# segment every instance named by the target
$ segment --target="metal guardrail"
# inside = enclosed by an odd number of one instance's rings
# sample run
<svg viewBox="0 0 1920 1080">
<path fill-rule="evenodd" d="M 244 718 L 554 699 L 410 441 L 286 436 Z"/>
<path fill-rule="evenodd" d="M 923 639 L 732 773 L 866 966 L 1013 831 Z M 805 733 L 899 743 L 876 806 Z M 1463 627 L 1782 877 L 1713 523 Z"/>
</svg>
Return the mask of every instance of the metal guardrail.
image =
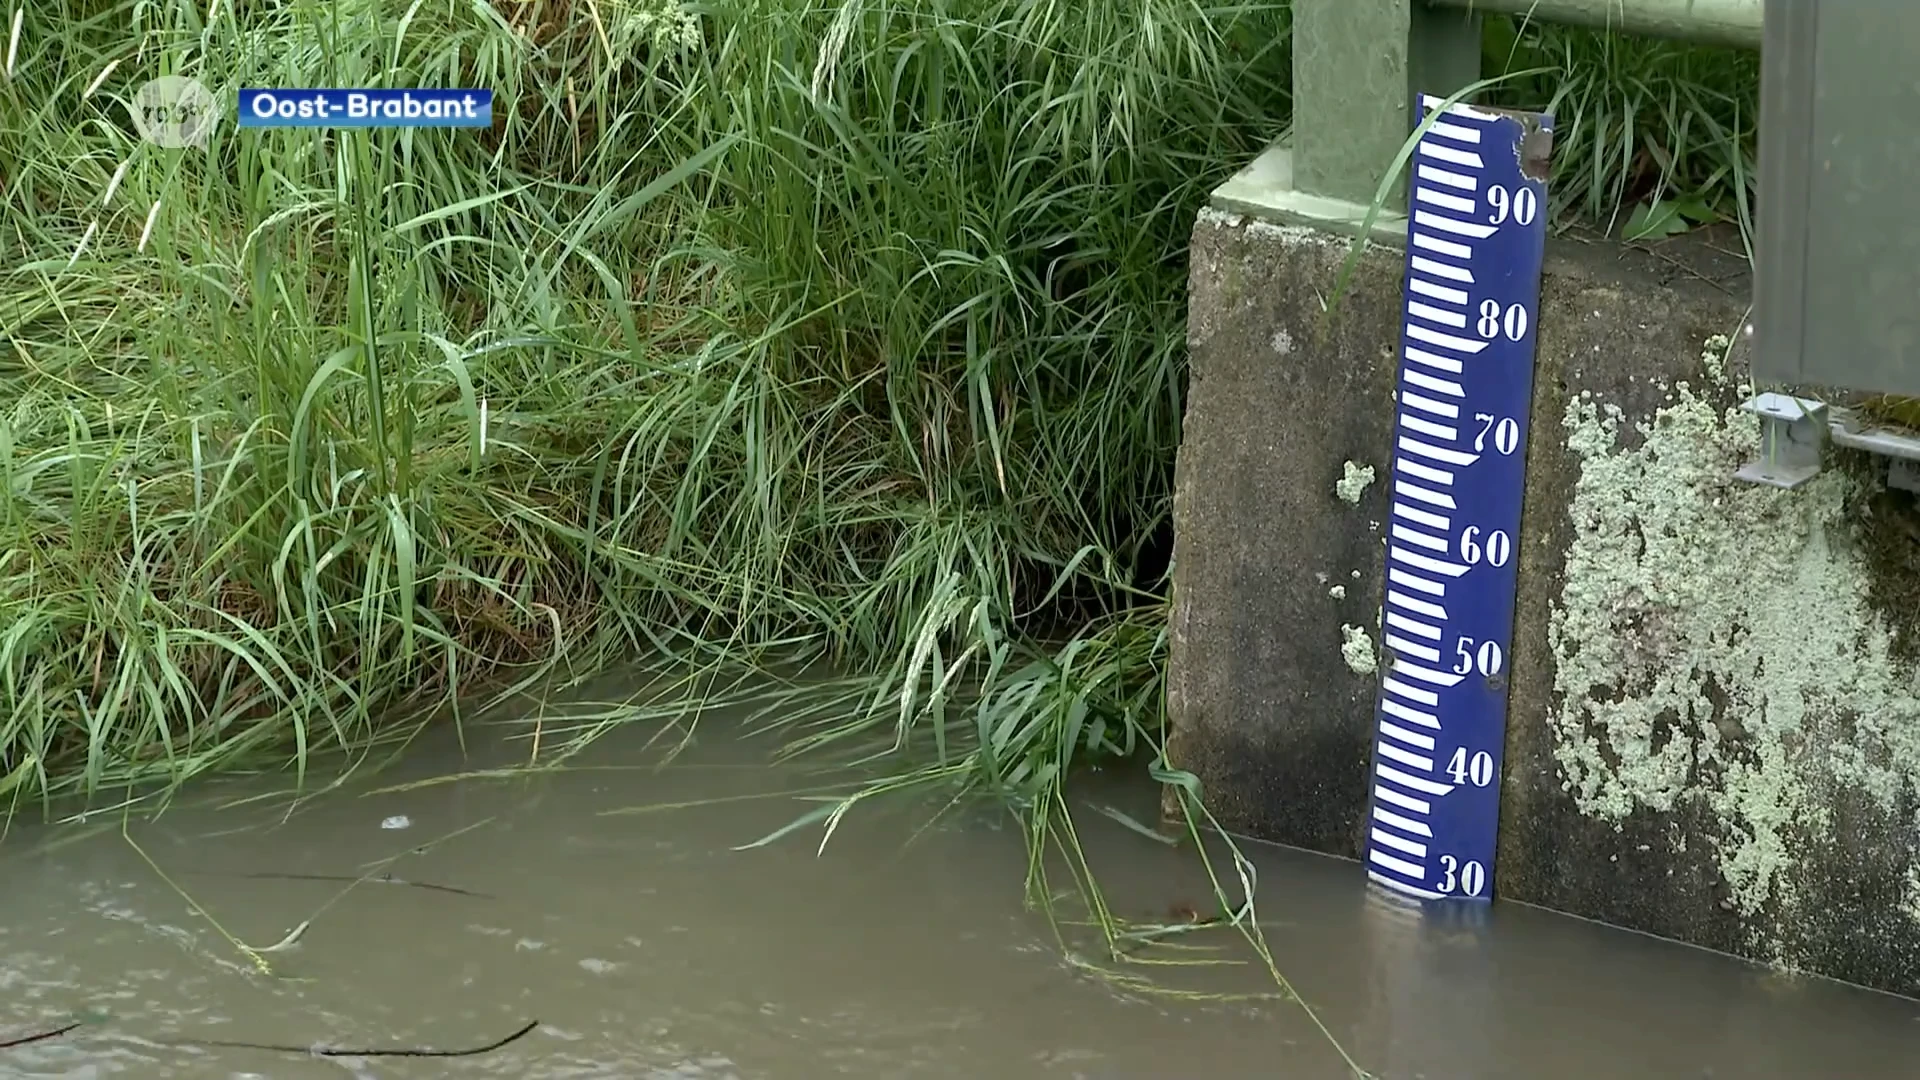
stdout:
<svg viewBox="0 0 1920 1080">
<path fill-rule="evenodd" d="M 1759 49 L 1762 41 L 1764 0 L 1435 0 L 1440 4 L 1487 13 L 1500 13 L 1541 21 L 1609 29 L 1636 35 Z"/>
</svg>

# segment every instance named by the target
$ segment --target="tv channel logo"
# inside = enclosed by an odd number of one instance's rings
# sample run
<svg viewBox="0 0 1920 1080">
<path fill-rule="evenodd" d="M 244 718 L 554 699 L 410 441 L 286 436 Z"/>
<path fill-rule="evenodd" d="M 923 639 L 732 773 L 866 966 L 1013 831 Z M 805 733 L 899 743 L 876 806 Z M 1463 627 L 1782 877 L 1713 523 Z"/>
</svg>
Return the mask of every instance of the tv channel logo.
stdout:
<svg viewBox="0 0 1920 1080">
<path fill-rule="evenodd" d="M 168 74 L 148 82 L 138 88 L 129 106 L 135 128 L 144 139 L 164 148 L 176 149 L 190 146 L 204 151 L 219 112 L 216 98 L 203 84 L 191 78 Z"/>
</svg>

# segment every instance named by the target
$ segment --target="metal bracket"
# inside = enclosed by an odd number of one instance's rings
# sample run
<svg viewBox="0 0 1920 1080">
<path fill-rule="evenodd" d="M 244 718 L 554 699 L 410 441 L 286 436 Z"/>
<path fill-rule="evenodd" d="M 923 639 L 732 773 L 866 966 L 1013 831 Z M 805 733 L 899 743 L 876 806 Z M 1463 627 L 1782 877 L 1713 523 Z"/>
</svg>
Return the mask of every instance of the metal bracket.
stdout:
<svg viewBox="0 0 1920 1080">
<path fill-rule="evenodd" d="M 1775 393 L 1763 393 L 1747 401 L 1742 407 L 1760 417 L 1762 457 L 1737 469 L 1735 478 L 1790 489 L 1796 487 L 1820 473 L 1823 467 L 1823 446 L 1826 434 L 1828 407 L 1822 402 Z"/>
<path fill-rule="evenodd" d="M 1887 486 L 1920 494 L 1920 435 L 1863 420 L 1851 410 L 1810 399 L 1775 393 L 1762 393 L 1744 403 L 1743 407 L 1761 418 L 1762 457 L 1737 469 L 1736 478 L 1788 489 L 1795 488 L 1823 471 L 1825 442 L 1888 458 Z"/>
</svg>

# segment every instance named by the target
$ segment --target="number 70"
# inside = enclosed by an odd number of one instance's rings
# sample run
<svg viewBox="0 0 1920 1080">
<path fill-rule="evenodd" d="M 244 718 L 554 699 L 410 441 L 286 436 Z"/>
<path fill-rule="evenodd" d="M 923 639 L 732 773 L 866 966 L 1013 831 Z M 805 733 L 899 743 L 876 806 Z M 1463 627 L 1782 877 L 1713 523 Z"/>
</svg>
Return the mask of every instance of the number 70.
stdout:
<svg viewBox="0 0 1920 1080">
<path fill-rule="evenodd" d="M 1484 452 L 1488 436 L 1491 431 L 1495 450 L 1504 456 L 1517 452 L 1520 440 L 1520 430 L 1517 421 L 1512 417 L 1497 418 L 1491 413 L 1474 413 L 1474 419 L 1481 425 L 1474 441 L 1474 452 Z"/>
</svg>

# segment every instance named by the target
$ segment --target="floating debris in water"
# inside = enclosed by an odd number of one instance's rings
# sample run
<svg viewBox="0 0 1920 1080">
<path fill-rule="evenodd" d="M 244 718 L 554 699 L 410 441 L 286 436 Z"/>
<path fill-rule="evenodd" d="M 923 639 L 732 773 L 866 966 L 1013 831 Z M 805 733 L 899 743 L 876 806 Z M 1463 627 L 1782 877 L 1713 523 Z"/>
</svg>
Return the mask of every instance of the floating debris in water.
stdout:
<svg viewBox="0 0 1920 1080">
<path fill-rule="evenodd" d="M 255 950 L 256 952 L 264 954 L 283 951 L 294 947 L 310 927 L 310 920 L 300 923 L 276 944 Z"/>
<path fill-rule="evenodd" d="M 22 1046 L 54 1038 L 74 1030 L 82 1025 L 76 1022 L 58 1028 L 0 1041 L 0 1049 L 4 1049 Z"/>
<path fill-rule="evenodd" d="M 422 1058 L 449 1058 L 479 1056 L 502 1048 L 526 1036 L 538 1026 L 538 1020 L 530 1020 L 514 1032 L 485 1045 L 451 1050 L 415 1047 L 360 1049 L 335 1049 L 322 1046 L 306 1046 L 221 1040 L 188 1040 L 174 1039 L 160 1040 L 164 1045 L 246 1049 L 336 1058 L 397 1057 Z M 12 1048 L 52 1039 L 78 1029 L 82 1024 L 76 1021 L 55 1029 L 0 1041 L 0 1049 Z"/>
<path fill-rule="evenodd" d="M 415 1058 L 449 1058 L 479 1056 L 502 1048 L 526 1036 L 538 1026 L 538 1020 L 531 1020 L 514 1032 L 486 1045 L 454 1050 L 419 1048 L 334 1049 L 321 1046 L 304 1046 L 220 1040 L 162 1040 L 167 1045 L 247 1049 L 335 1058 L 402 1057 Z"/>
<path fill-rule="evenodd" d="M 491 894 L 445 885 L 407 880 L 395 877 L 390 873 L 357 876 L 282 872 L 250 872 L 227 875 L 256 880 L 284 880 L 338 882 L 354 884 L 384 884 L 487 899 L 495 899 Z"/>
</svg>

